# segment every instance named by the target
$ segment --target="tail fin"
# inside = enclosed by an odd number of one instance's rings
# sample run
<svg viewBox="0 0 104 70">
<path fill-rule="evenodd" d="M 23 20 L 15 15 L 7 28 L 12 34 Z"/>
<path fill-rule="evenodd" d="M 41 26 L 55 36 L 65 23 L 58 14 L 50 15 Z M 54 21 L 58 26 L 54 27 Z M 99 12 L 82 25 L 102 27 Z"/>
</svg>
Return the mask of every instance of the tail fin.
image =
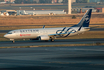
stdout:
<svg viewBox="0 0 104 70">
<path fill-rule="evenodd" d="M 89 9 L 86 14 L 85 14 L 81 20 L 78 24 L 73 26 L 74 27 L 81 27 L 79 28 L 84 27 L 89 27 L 90 20 L 92 11 L 92 9 Z"/>
</svg>

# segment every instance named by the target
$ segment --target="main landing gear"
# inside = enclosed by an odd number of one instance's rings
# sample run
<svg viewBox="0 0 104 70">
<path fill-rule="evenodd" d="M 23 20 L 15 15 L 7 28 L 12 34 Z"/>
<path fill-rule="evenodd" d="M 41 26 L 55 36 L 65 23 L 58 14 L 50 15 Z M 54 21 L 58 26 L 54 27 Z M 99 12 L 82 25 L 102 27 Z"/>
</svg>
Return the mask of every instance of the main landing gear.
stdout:
<svg viewBox="0 0 104 70">
<path fill-rule="evenodd" d="M 15 43 L 15 40 L 13 40 L 12 43 Z"/>
<path fill-rule="evenodd" d="M 50 41 L 53 42 L 54 42 L 55 37 L 52 38 L 51 36 Z"/>
<path fill-rule="evenodd" d="M 51 38 L 51 42 L 54 42 L 54 39 Z"/>
</svg>

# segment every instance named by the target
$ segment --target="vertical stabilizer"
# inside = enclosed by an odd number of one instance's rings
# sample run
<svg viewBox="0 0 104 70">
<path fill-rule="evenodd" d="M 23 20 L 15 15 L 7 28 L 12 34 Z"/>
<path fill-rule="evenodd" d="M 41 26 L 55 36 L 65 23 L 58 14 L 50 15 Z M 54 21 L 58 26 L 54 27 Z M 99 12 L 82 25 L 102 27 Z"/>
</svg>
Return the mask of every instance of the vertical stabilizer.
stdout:
<svg viewBox="0 0 104 70">
<path fill-rule="evenodd" d="M 90 20 L 92 11 L 92 9 L 89 9 L 86 13 L 78 24 L 72 27 L 81 27 L 79 28 L 84 27 L 89 27 Z"/>
</svg>

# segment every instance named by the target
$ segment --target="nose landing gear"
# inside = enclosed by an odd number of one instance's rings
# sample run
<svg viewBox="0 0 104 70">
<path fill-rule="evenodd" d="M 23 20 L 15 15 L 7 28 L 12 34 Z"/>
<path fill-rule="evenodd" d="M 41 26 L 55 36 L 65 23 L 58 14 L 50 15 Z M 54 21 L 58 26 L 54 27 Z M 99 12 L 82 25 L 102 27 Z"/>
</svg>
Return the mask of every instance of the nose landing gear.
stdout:
<svg viewBox="0 0 104 70">
<path fill-rule="evenodd" d="M 15 43 L 15 40 L 13 40 L 12 43 Z"/>
<path fill-rule="evenodd" d="M 15 43 L 15 40 L 13 39 L 9 39 L 13 42 L 11 43 Z"/>
</svg>

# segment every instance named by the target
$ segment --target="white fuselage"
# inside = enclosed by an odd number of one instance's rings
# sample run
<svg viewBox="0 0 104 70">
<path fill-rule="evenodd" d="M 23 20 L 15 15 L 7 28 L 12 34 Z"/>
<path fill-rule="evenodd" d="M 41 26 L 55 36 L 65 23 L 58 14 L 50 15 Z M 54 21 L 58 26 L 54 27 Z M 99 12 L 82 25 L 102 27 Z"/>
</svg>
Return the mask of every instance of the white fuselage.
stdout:
<svg viewBox="0 0 104 70">
<path fill-rule="evenodd" d="M 65 37 L 74 35 L 85 32 L 86 31 L 88 31 L 88 29 L 85 29 L 89 27 L 82 27 L 80 31 L 76 31 L 80 28 L 78 27 L 69 27 L 63 28 L 65 27 L 61 28 L 44 28 L 30 29 L 25 29 L 15 30 L 11 31 L 4 35 L 4 37 L 12 40 L 17 39 L 34 39 L 39 37 L 40 36 L 45 35 L 51 37 L 49 36 L 54 36 L 61 37 L 65 36 Z M 65 34 L 62 36 L 60 35 Z"/>
</svg>

